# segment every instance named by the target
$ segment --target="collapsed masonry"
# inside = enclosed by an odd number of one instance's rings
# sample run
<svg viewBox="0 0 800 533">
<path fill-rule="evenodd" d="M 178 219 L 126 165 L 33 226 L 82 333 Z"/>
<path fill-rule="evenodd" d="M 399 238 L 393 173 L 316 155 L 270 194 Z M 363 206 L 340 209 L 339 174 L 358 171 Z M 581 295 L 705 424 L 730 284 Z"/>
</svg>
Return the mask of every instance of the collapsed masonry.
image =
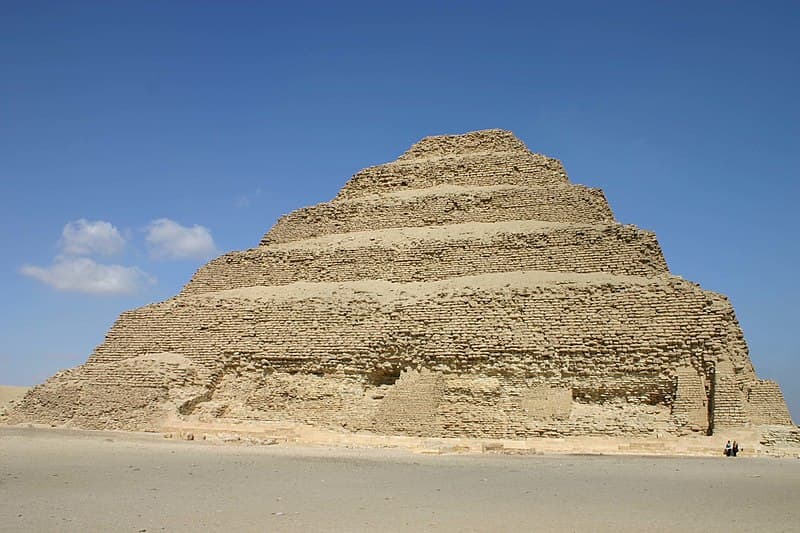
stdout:
<svg viewBox="0 0 800 533">
<path fill-rule="evenodd" d="M 573 435 L 624 435 L 711 433 L 720 428 L 762 425 L 794 427 L 778 384 L 757 379 L 739 326 L 728 299 L 670 274 L 654 233 L 617 223 L 602 191 L 570 183 L 560 162 L 531 152 L 510 131 L 488 130 L 461 135 L 425 138 L 393 162 L 365 169 L 352 177 L 333 201 L 296 211 L 280 219 L 257 248 L 223 255 L 201 268 L 176 298 L 123 313 L 85 365 L 60 373 L 30 392 L 11 414 L 8 420 L 66 424 L 77 427 L 158 430 L 167 420 L 228 421 L 289 421 L 387 434 L 508 438 Z"/>
</svg>

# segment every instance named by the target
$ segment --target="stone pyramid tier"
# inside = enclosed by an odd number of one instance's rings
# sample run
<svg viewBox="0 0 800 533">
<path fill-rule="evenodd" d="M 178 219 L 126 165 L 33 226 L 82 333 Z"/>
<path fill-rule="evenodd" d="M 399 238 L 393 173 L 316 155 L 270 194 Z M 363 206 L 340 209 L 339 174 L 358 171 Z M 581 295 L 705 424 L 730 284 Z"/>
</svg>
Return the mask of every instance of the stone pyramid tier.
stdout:
<svg viewBox="0 0 800 533">
<path fill-rule="evenodd" d="M 337 196 L 337 200 L 350 199 L 355 197 L 399 191 L 425 189 L 439 185 L 449 185 L 467 187 L 483 187 L 501 184 L 523 187 L 560 185 L 568 185 L 567 175 L 560 161 L 538 154 L 532 154 L 522 142 L 509 132 L 498 129 L 455 136 L 428 137 L 417 143 L 394 162 L 365 169 L 355 175 L 343 188 Z"/>
<path fill-rule="evenodd" d="M 574 185 L 552 186 L 469 186 L 439 185 L 426 189 L 360 196 L 351 200 L 337 200 L 298 210 L 281 218 L 262 240 L 261 245 L 285 242 L 331 234 L 349 233 L 374 229 L 385 229 L 409 227 L 423 227 L 474 222 L 501 222 L 513 220 L 528 220 L 576 223 L 611 223 L 615 220 L 602 191 Z"/>
<path fill-rule="evenodd" d="M 177 297 L 122 314 L 85 365 L 58 374 L 35 389 L 9 414 L 11 421 L 33 421 L 96 428 L 158 429 L 177 423 L 225 424 L 264 421 L 294 422 L 386 434 L 512 438 L 570 435 L 640 435 L 700 433 L 741 426 L 791 426 L 792 422 L 778 384 L 756 378 L 744 337 L 728 299 L 670 274 L 655 234 L 616 221 L 602 191 L 570 183 L 560 161 L 530 152 L 510 131 L 488 130 L 459 135 L 427 137 L 392 162 L 356 172 L 332 201 L 284 215 L 255 248 L 228 253 L 201 267 Z"/>
<path fill-rule="evenodd" d="M 354 281 L 368 279 L 402 282 L 429 281 L 477 274 L 532 270 L 581 273 L 602 272 L 625 275 L 653 276 L 667 274 L 668 270 L 655 235 L 632 226 L 613 224 L 590 224 L 513 220 L 493 223 L 468 223 L 437 226 L 395 228 L 326 235 L 270 245 L 223 255 L 200 269 L 181 294 L 188 294 L 254 286 L 282 285 L 301 281 L 316 282 Z"/>
</svg>

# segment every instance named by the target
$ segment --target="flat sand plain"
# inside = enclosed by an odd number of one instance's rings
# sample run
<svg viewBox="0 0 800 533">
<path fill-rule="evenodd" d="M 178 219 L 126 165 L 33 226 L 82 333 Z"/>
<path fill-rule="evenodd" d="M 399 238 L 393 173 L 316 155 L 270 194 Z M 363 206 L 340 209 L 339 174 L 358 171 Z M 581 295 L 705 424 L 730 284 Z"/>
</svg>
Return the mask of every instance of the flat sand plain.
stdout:
<svg viewBox="0 0 800 533">
<path fill-rule="evenodd" d="M 157 435 L 0 427 L 0 531 L 347 531 L 755 531 L 800 531 L 800 459 L 556 455 L 546 456 L 460 455 L 425 456 L 402 450 L 272 446 L 227 446 L 165 439 Z"/>
</svg>

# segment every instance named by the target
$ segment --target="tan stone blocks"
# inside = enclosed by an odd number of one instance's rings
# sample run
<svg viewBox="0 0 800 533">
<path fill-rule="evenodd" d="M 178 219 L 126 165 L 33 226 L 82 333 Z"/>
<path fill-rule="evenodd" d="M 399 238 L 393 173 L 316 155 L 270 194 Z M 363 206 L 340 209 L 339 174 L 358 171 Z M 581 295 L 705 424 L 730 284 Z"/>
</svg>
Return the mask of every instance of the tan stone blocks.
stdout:
<svg viewBox="0 0 800 533">
<path fill-rule="evenodd" d="M 542 270 L 558 272 L 602 272 L 626 275 L 655 276 L 669 272 L 654 234 L 630 226 L 612 225 L 595 226 L 515 221 L 495 224 L 467 224 L 402 231 L 385 230 L 297 241 L 286 245 L 273 245 L 227 254 L 209 263 L 198 271 L 182 293 L 189 294 L 252 286 L 282 285 L 299 281 L 326 282 L 378 279 L 397 282 L 436 280 L 475 274 L 524 270 Z"/>
<path fill-rule="evenodd" d="M 457 135 L 446 135 L 428 136 L 416 143 L 399 157 L 397 161 L 404 161 L 443 157 L 456 157 L 479 153 L 515 152 L 520 153 L 527 153 L 528 149 L 525 144 L 510 131 L 498 129 L 488 129 Z"/>
<path fill-rule="evenodd" d="M 755 424 L 778 425 L 793 425 L 792 419 L 785 402 L 782 392 L 778 383 L 770 380 L 757 380 L 748 384 L 746 392 L 747 398 L 747 409 L 750 420 Z"/>
<path fill-rule="evenodd" d="M 672 413 L 678 424 L 694 431 L 707 432 L 709 427 L 708 413 L 709 409 L 709 400 L 705 385 L 705 373 L 691 366 L 682 366 L 676 370 L 676 394 L 672 406 Z"/>
<path fill-rule="evenodd" d="M 515 187 L 511 186 L 467 187 L 441 186 L 408 193 L 396 193 L 360 197 L 352 200 L 330 202 L 298 210 L 281 218 L 275 226 L 262 238 L 261 244 L 281 243 L 325 235 L 391 228 L 436 226 L 476 222 L 503 222 L 513 220 L 533 220 L 557 222 L 594 223 L 611 223 L 615 219 L 601 190 L 572 185 L 555 187 Z"/>
<path fill-rule="evenodd" d="M 536 154 L 524 153 L 494 153 L 490 152 L 460 157 L 443 157 L 435 159 L 400 161 L 368 168 L 357 173 L 347 182 L 335 199 L 340 200 L 351 199 L 367 195 L 408 190 L 422 189 L 444 185 L 475 187 L 503 185 L 526 186 L 546 186 L 567 184 L 567 176 L 559 161 Z"/>
<path fill-rule="evenodd" d="M 476 276 L 429 283 L 371 285 L 364 283 L 318 284 L 227 291 L 173 301 L 122 316 L 90 361 L 101 362 L 159 351 L 181 352 L 201 365 L 212 365 L 228 353 L 227 348 L 234 342 L 240 359 L 255 361 L 255 365 L 292 372 L 365 376 L 388 360 L 399 368 L 434 368 L 449 372 L 475 372 L 482 375 L 541 376 L 556 386 L 571 387 L 579 400 L 604 401 L 622 397 L 639 402 L 658 402 L 674 395 L 671 367 L 696 356 L 690 346 L 700 346 L 705 358 L 721 358 L 743 349 L 736 337 L 717 341 L 717 332 L 729 318 L 723 309 L 707 305 L 709 295 L 692 284 L 673 279 L 629 278 L 571 274 L 558 275 L 533 272 Z M 654 305 L 668 311 L 655 315 L 645 312 Z"/>
<path fill-rule="evenodd" d="M 281 218 L 254 249 L 222 255 L 200 269 L 178 297 L 123 313 L 84 365 L 55 375 L 16 404 L 7 420 L 67 424 L 78 427 L 156 430 L 168 419 L 213 425 L 254 421 L 293 422 L 346 430 L 423 436 L 501 438 L 576 435 L 648 436 L 765 423 L 764 445 L 787 450 L 800 443 L 777 383 L 757 380 L 743 335 L 728 299 L 670 275 L 655 234 L 617 223 L 602 191 L 570 184 L 560 161 L 533 153 L 509 131 L 487 130 L 462 135 L 426 137 L 393 162 L 366 169 L 352 177 L 333 201 L 295 211 Z"/>
</svg>

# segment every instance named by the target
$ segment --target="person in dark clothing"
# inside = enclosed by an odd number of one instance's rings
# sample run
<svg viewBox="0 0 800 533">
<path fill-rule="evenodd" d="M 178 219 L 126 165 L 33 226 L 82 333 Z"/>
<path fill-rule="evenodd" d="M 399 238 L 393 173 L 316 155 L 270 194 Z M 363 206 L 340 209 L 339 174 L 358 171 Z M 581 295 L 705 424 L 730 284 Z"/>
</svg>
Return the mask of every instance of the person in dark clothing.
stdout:
<svg viewBox="0 0 800 533">
<path fill-rule="evenodd" d="M 737 441 L 734 441 L 732 445 L 732 456 L 735 457 L 736 457 L 739 451 L 739 446 Z"/>
</svg>

